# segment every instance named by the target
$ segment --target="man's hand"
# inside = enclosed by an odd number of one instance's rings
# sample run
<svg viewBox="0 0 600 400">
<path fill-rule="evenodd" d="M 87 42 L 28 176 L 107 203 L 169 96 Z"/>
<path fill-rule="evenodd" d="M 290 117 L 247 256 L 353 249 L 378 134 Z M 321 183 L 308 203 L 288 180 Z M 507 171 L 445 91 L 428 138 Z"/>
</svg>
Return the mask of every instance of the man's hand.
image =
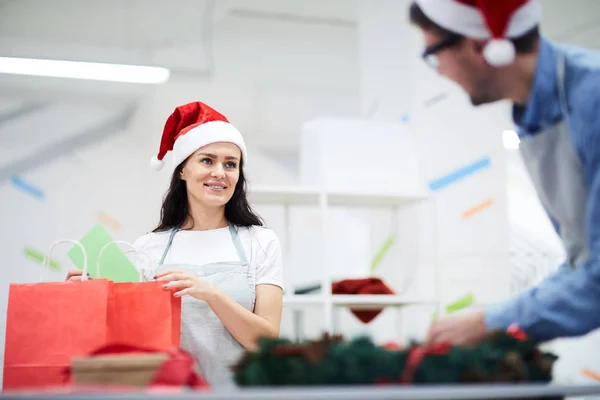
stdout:
<svg viewBox="0 0 600 400">
<path fill-rule="evenodd" d="M 447 342 L 453 345 L 471 345 L 476 344 L 484 338 L 487 333 L 484 320 L 484 311 L 472 311 L 455 315 L 441 317 L 433 321 L 430 327 L 426 340 L 426 344 L 435 344 Z"/>
</svg>

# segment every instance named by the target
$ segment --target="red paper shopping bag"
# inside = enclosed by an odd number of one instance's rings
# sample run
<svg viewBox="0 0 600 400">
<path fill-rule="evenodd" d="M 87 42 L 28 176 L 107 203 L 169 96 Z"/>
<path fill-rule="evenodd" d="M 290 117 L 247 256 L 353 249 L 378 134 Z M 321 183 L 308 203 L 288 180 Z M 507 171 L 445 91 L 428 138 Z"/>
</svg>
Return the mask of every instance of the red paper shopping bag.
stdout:
<svg viewBox="0 0 600 400">
<path fill-rule="evenodd" d="M 116 343 L 126 345 L 146 347 L 166 351 L 180 346 L 181 306 L 181 298 L 173 296 L 174 291 L 162 289 L 163 282 L 154 281 L 152 282 L 120 283 L 113 283 L 109 300 L 108 319 L 109 333 L 110 337 L 108 343 Z"/>
<path fill-rule="evenodd" d="M 173 297 L 173 290 L 163 290 L 161 282 L 116 283 L 103 279 L 92 279 L 87 281 L 25 284 L 13 284 L 10 287 L 6 331 L 3 390 L 60 386 L 67 384 L 63 371 L 70 365 L 72 357 L 83 355 L 99 347 L 114 344 L 125 344 L 149 347 L 161 350 L 168 350 L 180 345 L 181 298 Z"/>
<path fill-rule="evenodd" d="M 100 346 L 105 345 L 108 333 L 108 301 L 111 281 L 100 279 L 75 282 L 50 282 L 26 284 L 10 284 L 6 324 L 3 381 L 3 390 L 12 389 L 63 385 L 65 378 L 61 371 L 69 365 L 73 356 L 86 354 Z"/>
</svg>

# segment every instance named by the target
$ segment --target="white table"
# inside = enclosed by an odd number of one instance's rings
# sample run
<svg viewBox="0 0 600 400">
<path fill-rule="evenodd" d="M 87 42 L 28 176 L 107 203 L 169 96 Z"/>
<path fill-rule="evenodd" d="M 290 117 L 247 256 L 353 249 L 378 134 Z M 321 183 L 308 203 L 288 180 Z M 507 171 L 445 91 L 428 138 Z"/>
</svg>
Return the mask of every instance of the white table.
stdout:
<svg viewBox="0 0 600 400">
<path fill-rule="evenodd" d="M 146 399 L 153 397 L 164 399 L 184 399 L 215 400 L 234 399 L 257 400 L 282 399 L 289 400 L 366 400 L 390 400 L 394 399 L 415 400 L 467 400 L 533 398 L 562 396 L 566 398 L 584 397 L 588 399 L 596 398 L 600 399 L 600 385 L 571 385 L 567 386 L 540 384 L 501 384 L 495 385 L 482 384 L 470 385 L 400 386 L 378 386 L 295 387 L 269 388 L 243 388 L 233 391 L 216 391 L 204 393 L 192 392 L 177 394 L 122 393 L 92 394 L 75 393 L 67 395 L 63 394 L 56 394 L 24 393 L 20 395 L 2 394 L 0 398 L 11 399 L 35 398 L 40 399 L 70 399 L 77 398 L 93 400 L 103 400 Z"/>
</svg>

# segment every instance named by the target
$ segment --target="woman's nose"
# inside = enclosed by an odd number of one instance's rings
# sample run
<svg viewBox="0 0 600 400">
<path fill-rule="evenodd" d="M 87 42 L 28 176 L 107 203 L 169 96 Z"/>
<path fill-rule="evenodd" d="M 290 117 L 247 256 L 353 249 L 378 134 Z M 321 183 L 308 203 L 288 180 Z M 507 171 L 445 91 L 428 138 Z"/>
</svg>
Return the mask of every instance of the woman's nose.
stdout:
<svg viewBox="0 0 600 400">
<path fill-rule="evenodd" d="M 217 165 L 216 168 L 213 169 L 212 174 L 213 177 L 222 177 L 225 175 L 223 167 L 219 165 Z"/>
</svg>

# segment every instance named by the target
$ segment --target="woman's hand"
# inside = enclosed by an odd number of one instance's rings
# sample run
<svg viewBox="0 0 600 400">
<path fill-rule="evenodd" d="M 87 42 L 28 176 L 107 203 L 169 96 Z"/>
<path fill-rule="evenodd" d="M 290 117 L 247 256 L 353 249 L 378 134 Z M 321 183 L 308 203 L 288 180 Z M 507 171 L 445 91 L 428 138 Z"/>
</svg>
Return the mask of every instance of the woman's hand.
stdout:
<svg viewBox="0 0 600 400">
<path fill-rule="evenodd" d="M 186 271 L 178 270 L 166 270 L 158 272 L 155 276 L 155 280 L 167 282 L 162 287 L 166 289 L 182 289 L 173 294 L 177 297 L 188 295 L 200 300 L 207 301 L 216 294 L 216 288 L 211 284 L 201 279 L 200 279 Z"/>
<path fill-rule="evenodd" d="M 78 281 L 82 280 L 83 271 L 75 269 L 73 270 L 69 270 L 66 278 L 64 279 L 67 281 Z M 88 279 L 92 279 L 89 275 L 88 273 Z"/>
</svg>

